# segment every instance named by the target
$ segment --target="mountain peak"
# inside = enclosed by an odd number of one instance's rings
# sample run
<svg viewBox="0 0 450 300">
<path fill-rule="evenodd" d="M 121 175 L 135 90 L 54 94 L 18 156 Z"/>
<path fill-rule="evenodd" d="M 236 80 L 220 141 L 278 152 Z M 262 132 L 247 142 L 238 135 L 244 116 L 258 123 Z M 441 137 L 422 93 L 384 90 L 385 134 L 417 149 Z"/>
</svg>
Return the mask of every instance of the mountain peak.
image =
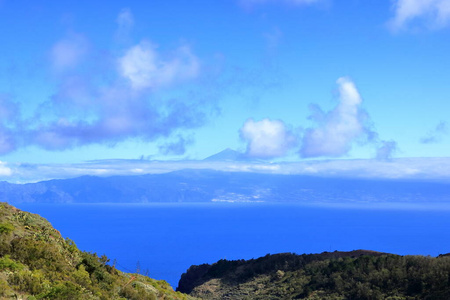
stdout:
<svg viewBox="0 0 450 300">
<path fill-rule="evenodd" d="M 228 148 L 226 149 L 221 151 L 204 159 L 204 161 L 241 161 L 248 160 L 248 156 L 247 156 L 243 153 Z"/>
</svg>

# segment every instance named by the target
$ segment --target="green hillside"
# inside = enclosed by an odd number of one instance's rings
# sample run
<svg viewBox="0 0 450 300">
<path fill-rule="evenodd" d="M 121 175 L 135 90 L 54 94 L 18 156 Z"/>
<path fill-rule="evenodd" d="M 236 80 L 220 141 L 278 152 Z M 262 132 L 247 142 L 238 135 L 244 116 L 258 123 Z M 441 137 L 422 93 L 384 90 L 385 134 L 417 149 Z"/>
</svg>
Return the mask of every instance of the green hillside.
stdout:
<svg viewBox="0 0 450 300">
<path fill-rule="evenodd" d="M 221 260 L 212 265 L 206 264 L 198 266 L 191 266 L 187 272 L 183 274 L 179 284 L 178 290 L 203 299 L 327 299 L 340 300 L 349 299 L 388 300 L 412 299 L 446 300 L 450 299 L 450 256 L 433 257 L 411 256 L 402 256 L 362 250 L 347 252 L 325 252 L 321 254 L 309 254 L 299 255 L 288 253 L 269 255 L 256 259 L 231 261 Z"/>
<path fill-rule="evenodd" d="M 162 299 L 194 299 L 179 292 L 174 292 L 167 282 L 155 280 L 138 274 L 129 274 L 119 271 L 110 264 L 107 257 L 80 251 L 72 240 L 63 238 L 59 232 L 45 219 L 37 215 L 22 211 L 5 203 L 0 203 L 0 299 Z"/>
</svg>

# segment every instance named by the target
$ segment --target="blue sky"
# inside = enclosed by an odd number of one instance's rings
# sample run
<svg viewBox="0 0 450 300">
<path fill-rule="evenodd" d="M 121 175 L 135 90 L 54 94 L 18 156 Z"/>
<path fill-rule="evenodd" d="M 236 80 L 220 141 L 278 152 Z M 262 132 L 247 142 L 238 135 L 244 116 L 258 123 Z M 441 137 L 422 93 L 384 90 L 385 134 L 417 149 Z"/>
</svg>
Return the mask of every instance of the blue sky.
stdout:
<svg viewBox="0 0 450 300">
<path fill-rule="evenodd" d="M 109 1 L 107 5 L 85 1 L 22 1 L 0 0 L 0 176 L 7 180 L 22 166 L 74 165 L 93 160 L 129 159 L 164 160 L 192 160 L 201 159 L 227 148 L 244 152 L 250 157 L 269 163 L 338 159 L 371 159 L 386 163 L 399 158 L 448 158 L 450 125 L 450 3 L 445 0 L 345 1 L 327 0 L 133 1 Z"/>
</svg>

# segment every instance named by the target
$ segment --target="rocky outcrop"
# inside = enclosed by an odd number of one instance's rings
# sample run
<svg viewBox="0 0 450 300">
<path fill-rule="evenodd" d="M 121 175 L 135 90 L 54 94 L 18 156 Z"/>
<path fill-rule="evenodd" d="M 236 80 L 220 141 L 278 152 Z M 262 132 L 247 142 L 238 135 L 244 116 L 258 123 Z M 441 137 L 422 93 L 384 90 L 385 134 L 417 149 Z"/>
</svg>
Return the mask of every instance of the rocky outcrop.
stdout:
<svg viewBox="0 0 450 300">
<path fill-rule="evenodd" d="M 190 293 L 195 287 L 203 284 L 206 280 L 207 276 L 206 275 L 212 266 L 208 264 L 203 264 L 201 265 L 194 265 L 189 268 L 186 273 L 183 273 L 179 282 L 178 286 L 177 291 L 183 291 L 183 293 Z"/>
</svg>

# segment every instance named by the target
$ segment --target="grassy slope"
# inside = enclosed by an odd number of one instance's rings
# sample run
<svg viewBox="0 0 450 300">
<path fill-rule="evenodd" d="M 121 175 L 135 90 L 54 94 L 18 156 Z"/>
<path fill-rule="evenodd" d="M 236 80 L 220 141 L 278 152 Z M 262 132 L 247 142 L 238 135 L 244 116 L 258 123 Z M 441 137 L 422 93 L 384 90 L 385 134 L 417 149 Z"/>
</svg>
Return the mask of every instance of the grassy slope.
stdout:
<svg viewBox="0 0 450 300">
<path fill-rule="evenodd" d="M 166 281 L 159 281 L 137 274 L 129 274 L 121 272 L 108 264 L 108 258 L 104 256 L 99 257 L 95 254 L 80 251 L 72 240 L 63 238 L 59 232 L 45 219 L 37 215 L 22 211 L 7 204 L 0 202 L 0 299 L 97 299 L 193 299 L 192 297 L 174 291 Z"/>
</svg>

